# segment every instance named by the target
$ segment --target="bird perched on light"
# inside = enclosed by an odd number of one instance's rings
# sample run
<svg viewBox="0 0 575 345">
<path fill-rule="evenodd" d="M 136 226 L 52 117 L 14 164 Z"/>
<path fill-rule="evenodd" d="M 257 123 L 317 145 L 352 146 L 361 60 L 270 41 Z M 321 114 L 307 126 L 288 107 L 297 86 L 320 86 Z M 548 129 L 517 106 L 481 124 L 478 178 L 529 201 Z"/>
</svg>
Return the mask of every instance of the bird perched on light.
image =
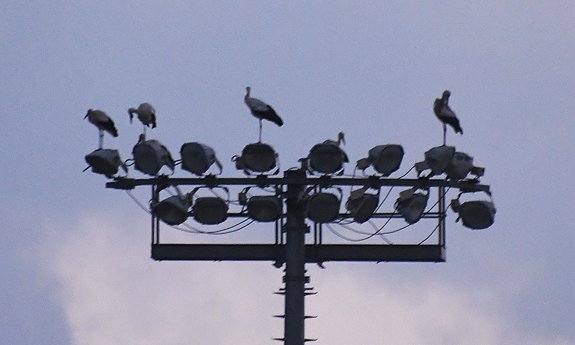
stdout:
<svg viewBox="0 0 575 345">
<path fill-rule="evenodd" d="M 340 131 L 338 134 L 337 139 L 336 141 L 329 139 L 324 141 L 324 144 L 331 144 L 339 146 L 342 144 L 346 145 L 345 144 L 345 142 L 344 133 Z"/>
<path fill-rule="evenodd" d="M 434 102 L 433 110 L 438 119 L 443 123 L 443 134 L 444 132 L 443 140 L 443 144 L 446 145 L 446 125 L 449 124 L 454 130 L 457 133 L 463 134 L 463 131 L 457 118 L 455 114 L 448 104 L 450 94 L 450 90 L 445 90 L 443 93 L 441 98 L 436 98 Z"/>
<path fill-rule="evenodd" d="M 88 121 L 97 127 L 99 131 L 99 148 L 102 149 L 103 145 L 103 132 L 106 131 L 114 137 L 118 137 L 118 132 L 116 128 L 113 120 L 103 111 L 99 110 L 89 109 L 86 115 L 85 115 L 84 119 L 88 118 Z"/>
<path fill-rule="evenodd" d="M 326 140 L 322 143 L 325 144 L 334 145 L 339 147 L 342 154 L 343 160 L 345 162 L 349 162 L 349 160 L 347 154 L 340 148 L 341 144 L 345 145 L 345 141 L 344 132 L 340 131 L 338 134 L 337 139 L 336 141 L 329 139 Z"/>
<path fill-rule="evenodd" d="M 156 112 L 153 106 L 149 103 L 141 103 L 137 109 L 133 107 L 129 108 L 128 112 L 130 117 L 130 122 L 131 124 L 135 113 L 138 117 L 144 126 L 144 131 L 145 133 L 146 127 L 150 127 L 155 128 L 156 126 Z"/>
<path fill-rule="evenodd" d="M 250 110 L 253 116 L 259 119 L 259 142 L 261 142 L 262 120 L 267 120 L 272 122 L 279 126 L 284 125 L 282 120 L 271 106 L 264 102 L 258 99 L 250 97 L 250 92 L 251 88 L 248 86 L 246 89 L 246 94 L 244 100 L 246 104 Z"/>
</svg>

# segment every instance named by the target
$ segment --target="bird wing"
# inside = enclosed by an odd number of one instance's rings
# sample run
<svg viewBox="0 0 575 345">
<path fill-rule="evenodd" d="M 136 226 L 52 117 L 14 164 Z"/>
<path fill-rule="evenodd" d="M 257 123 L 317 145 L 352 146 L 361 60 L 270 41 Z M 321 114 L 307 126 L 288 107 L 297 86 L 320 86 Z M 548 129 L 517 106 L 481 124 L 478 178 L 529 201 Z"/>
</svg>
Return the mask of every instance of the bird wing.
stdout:
<svg viewBox="0 0 575 345">
<path fill-rule="evenodd" d="M 264 112 L 269 110 L 270 106 L 266 103 L 256 98 L 252 98 L 250 97 L 245 99 L 245 101 L 248 107 L 253 111 L 260 112 Z"/>
</svg>

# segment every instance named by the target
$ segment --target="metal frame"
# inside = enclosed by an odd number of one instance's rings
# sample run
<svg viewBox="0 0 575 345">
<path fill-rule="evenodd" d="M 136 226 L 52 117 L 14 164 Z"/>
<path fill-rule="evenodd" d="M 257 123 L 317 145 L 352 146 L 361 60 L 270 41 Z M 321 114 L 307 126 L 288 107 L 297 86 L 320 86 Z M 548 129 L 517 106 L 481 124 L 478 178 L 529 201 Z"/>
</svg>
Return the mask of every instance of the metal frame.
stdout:
<svg viewBox="0 0 575 345">
<path fill-rule="evenodd" d="M 129 190 L 141 186 L 151 186 L 152 194 L 152 202 L 158 202 L 160 191 L 166 187 L 183 185 L 212 187 L 221 186 L 279 186 L 282 192 L 282 196 L 287 205 L 287 210 L 281 219 L 275 222 L 275 244 L 186 244 L 162 243 L 160 239 L 160 220 L 152 214 L 151 221 L 151 257 L 155 260 L 216 261 L 272 261 L 277 268 L 281 267 L 285 264 L 284 286 L 279 293 L 285 295 L 284 333 L 284 337 L 274 339 L 283 341 L 285 345 L 301 345 L 314 339 L 306 339 L 304 335 L 304 300 L 305 296 L 311 294 L 304 284 L 309 283 L 309 277 L 305 275 L 305 264 L 333 261 L 390 262 L 445 262 L 446 228 L 445 224 L 446 214 L 445 191 L 449 186 L 464 191 L 482 191 L 489 192 L 489 186 L 478 184 L 478 180 L 456 181 L 424 178 L 416 179 L 392 179 L 375 176 L 356 178 L 325 176 L 313 177 L 307 176 L 304 169 L 286 170 L 284 177 L 280 178 L 263 175 L 240 178 L 224 178 L 211 175 L 200 178 L 172 178 L 164 176 L 144 179 L 118 178 L 106 184 L 107 188 Z M 313 224 L 313 244 L 306 244 L 306 234 L 311 231 L 305 220 L 305 204 L 299 197 L 308 186 L 322 187 L 345 186 L 363 186 L 371 188 L 392 187 L 414 187 L 430 189 L 438 188 L 437 211 L 426 213 L 424 218 L 438 218 L 438 235 L 436 244 L 407 244 L 395 245 L 383 244 L 379 245 L 367 244 L 324 244 L 321 224 Z M 373 218 L 400 218 L 397 213 L 374 213 Z M 229 213 L 229 217 L 247 217 L 247 214 Z M 341 213 L 341 217 L 349 217 L 349 214 Z"/>
</svg>

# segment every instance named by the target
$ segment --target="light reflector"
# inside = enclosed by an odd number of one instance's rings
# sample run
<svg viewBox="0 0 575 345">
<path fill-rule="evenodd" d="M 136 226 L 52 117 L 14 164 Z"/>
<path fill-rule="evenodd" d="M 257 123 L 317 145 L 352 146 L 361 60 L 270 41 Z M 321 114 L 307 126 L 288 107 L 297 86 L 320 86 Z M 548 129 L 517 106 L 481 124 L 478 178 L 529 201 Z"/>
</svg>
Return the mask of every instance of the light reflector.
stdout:
<svg viewBox="0 0 575 345">
<path fill-rule="evenodd" d="M 234 157 L 237 169 L 243 170 L 248 173 L 252 172 L 261 173 L 267 172 L 275 168 L 278 155 L 270 145 L 262 143 L 253 143 L 247 145 L 242 151 L 242 155 L 238 157 Z"/>
<path fill-rule="evenodd" d="M 169 167 L 173 171 L 175 167 L 175 163 L 166 147 L 156 140 L 148 140 L 146 141 L 142 141 L 135 145 L 133 149 L 133 155 L 136 169 L 144 173 L 155 177 L 164 165 Z"/>
<path fill-rule="evenodd" d="M 253 219 L 260 222 L 272 222 L 278 220 L 282 215 L 282 202 L 278 197 L 274 196 L 252 196 L 247 203 L 247 207 L 248 215 Z"/>
<path fill-rule="evenodd" d="M 413 224 L 419 221 L 423 214 L 425 210 L 427 203 L 429 194 L 420 192 L 416 193 L 414 188 L 411 188 L 401 192 L 399 198 L 396 200 L 395 205 L 396 210 L 400 213 L 407 223 Z"/>
<path fill-rule="evenodd" d="M 449 164 L 445 170 L 446 174 L 452 179 L 456 180 L 460 180 L 465 178 L 473 168 L 473 158 L 465 153 L 461 152 L 455 152 Z"/>
<path fill-rule="evenodd" d="M 171 196 L 158 203 L 154 206 L 152 210 L 155 215 L 167 224 L 172 225 L 177 225 L 181 224 L 187 220 L 188 216 L 189 203 L 183 197 L 177 196 Z"/>
<path fill-rule="evenodd" d="M 112 178 L 118 172 L 118 168 L 121 166 L 127 174 L 127 167 L 122 161 L 119 154 L 118 150 L 112 149 L 98 149 L 85 156 L 85 160 L 92 169 L 92 172 L 99 174 L 103 174 L 109 178 Z"/>
<path fill-rule="evenodd" d="M 195 201 L 192 207 L 192 212 L 194 219 L 198 222 L 202 224 L 211 225 L 218 224 L 223 222 L 227 219 L 228 205 L 223 199 L 216 197 L 198 197 Z"/>
<path fill-rule="evenodd" d="M 209 169 L 212 164 L 216 163 L 221 171 L 222 167 L 215 155 L 215 151 L 210 147 L 206 145 L 195 142 L 192 142 L 183 144 L 180 150 L 182 169 L 189 171 L 196 175 L 201 176 Z"/>
<path fill-rule="evenodd" d="M 346 203 L 346 207 L 351 214 L 355 222 L 363 223 L 370 219 L 375 211 L 379 203 L 379 199 L 377 195 L 367 193 L 363 193 L 363 188 L 352 192 Z M 360 191 L 362 193 L 356 193 Z"/>
<path fill-rule="evenodd" d="M 425 152 L 425 160 L 416 164 L 415 167 L 417 171 L 418 175 L 423 171 L 428 169 L 432 170 L 429 176 L 440 175 L 445 172 L 453 157 L 455 153 L 455 147 L 442 145 L 442 146 L 435 147 Z"/>
<path fill-rule="evenodd" d="M 307 215 L 309 219 L 317 223 L 326 223 L 334 221 L 338 216 L 341 202 L 339 198 L 335 195 L 331 193 L 320 192 L 314 194 L 309 198 L 307 208 Z"/>
<path fill-rule="evenodd" d="M 392 173 L 399 169 L 404 155 L 404 151 L 401 145 L 391 144 L 386 145 L 380 145 L 376 146 L 369 150 L 368 155 L 368 159 L 371 163 L 374 169 L 378 172 L 384 176 L 388 176 Z"/>
</svg>

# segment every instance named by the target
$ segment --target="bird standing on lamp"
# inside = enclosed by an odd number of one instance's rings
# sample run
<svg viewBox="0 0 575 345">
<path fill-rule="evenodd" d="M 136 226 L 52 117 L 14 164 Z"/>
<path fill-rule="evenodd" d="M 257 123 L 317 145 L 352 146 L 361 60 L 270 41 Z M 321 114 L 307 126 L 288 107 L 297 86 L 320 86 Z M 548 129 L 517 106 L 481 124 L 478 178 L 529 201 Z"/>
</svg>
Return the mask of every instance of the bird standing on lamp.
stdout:
<svg viewBox="0 0 575 345">
<path fill-rule="evenodd" d="M 99 131 L 99 149 L 103 149 L 103 132 L 106 131 L 114 137 L 118 137 L 118 132 L 116 128 L 113 120 L 103 111 L 99 110 L 89 109 L 87 113 L 84 118 L 97 127 Z"/>
<path fill-rule="evenodd" d="M 249 97 L 251 89 L 248 85 L 246 88 L 246 94 L 244 98 L 245 103 L 251 111 L 252 115 L 259 119 L 259 141 L 261 144 L 262 120 L 267 120 L 272 122 L 279 126 L 284 125 L 282 120 L 271 106 L 264 102 L 256 98 Z"/>
<path fill-rule="evenodd" d="M 443 145 L 446 145 L 446 125 L 449 124 L 454 130 L 457 133 L 463 134 L 463 131 L 461 127 L 458 119 L 453 111 L 449 106 L 448 103 L 450 95 L 450 91 L 446 89 L 443 93 L 441 98 L 436 98 L 434 102 L 433 110 L 438 119 L 443 123 Z"/>
</svg>

